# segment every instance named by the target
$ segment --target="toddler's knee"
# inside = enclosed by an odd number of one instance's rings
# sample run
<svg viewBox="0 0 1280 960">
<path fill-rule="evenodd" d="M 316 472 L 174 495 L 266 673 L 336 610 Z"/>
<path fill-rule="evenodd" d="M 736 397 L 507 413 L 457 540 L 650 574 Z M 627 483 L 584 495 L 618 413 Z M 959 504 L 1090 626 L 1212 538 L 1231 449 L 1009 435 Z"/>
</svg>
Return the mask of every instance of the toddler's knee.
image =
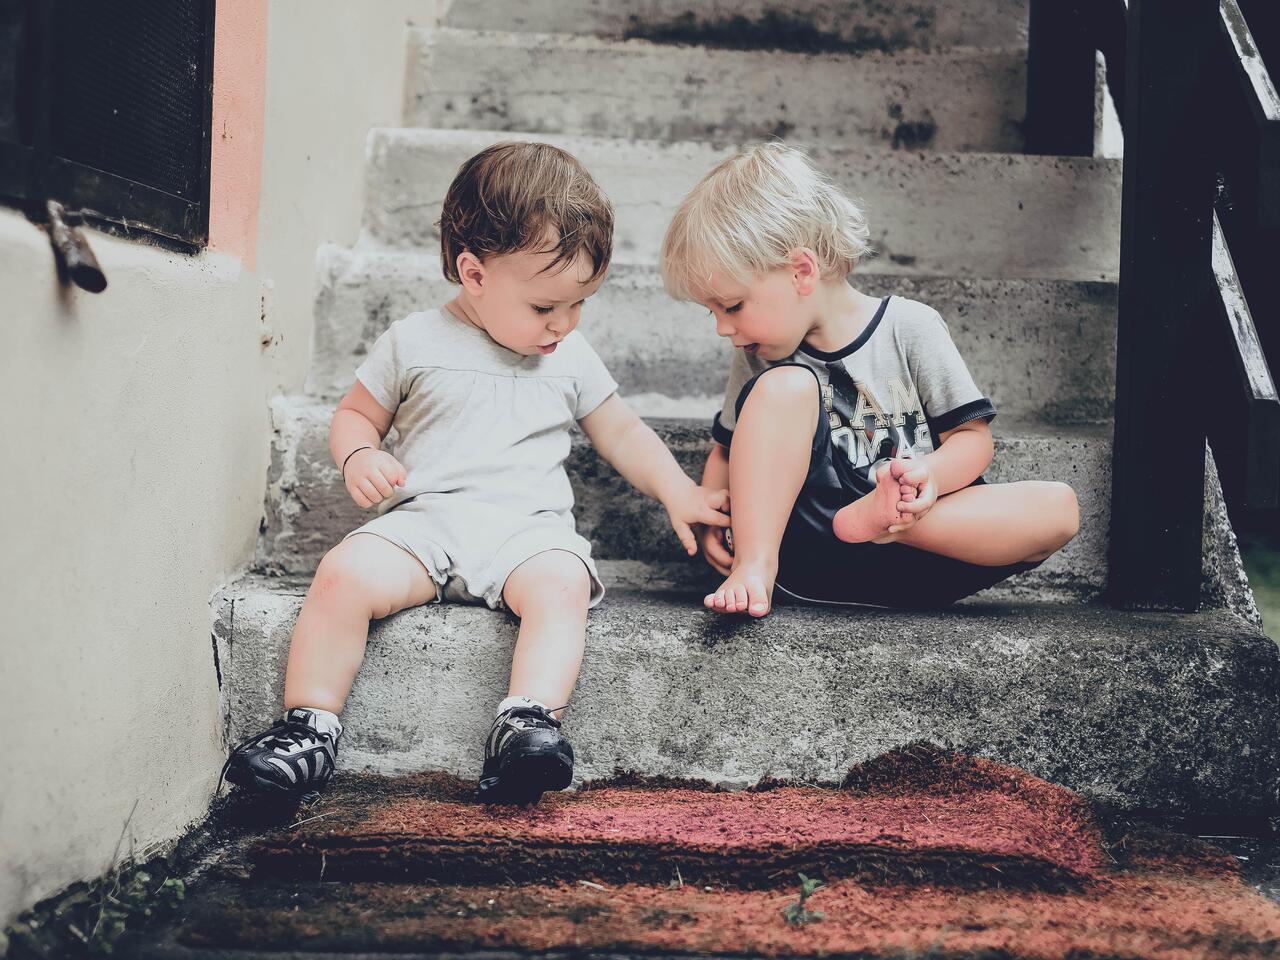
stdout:
<svg viewBox="0 0 1280 960">
<path fill-rule="evenodd" d="M 533 567 L 528 572 L 535 580 L 537 589 L 523 591 L 534 601 L 557 607 L 586 608 L 591 597 L 591 580 L 586 566 L 578 556 L 565 550 L 551 550 L 539 555 L 532 560 Z"/>
<path fill-rule="evenodd" d="M 340 597 L 375 606 L 380 586 L 372 574 L 370 564 L 360 557 L 361 552 L 352 540 L 346 540 L 329 550 L 323 558 L 317 570 L 314 582 L 314 592 L 321 597 L 332 598 Z"/>
</svg>

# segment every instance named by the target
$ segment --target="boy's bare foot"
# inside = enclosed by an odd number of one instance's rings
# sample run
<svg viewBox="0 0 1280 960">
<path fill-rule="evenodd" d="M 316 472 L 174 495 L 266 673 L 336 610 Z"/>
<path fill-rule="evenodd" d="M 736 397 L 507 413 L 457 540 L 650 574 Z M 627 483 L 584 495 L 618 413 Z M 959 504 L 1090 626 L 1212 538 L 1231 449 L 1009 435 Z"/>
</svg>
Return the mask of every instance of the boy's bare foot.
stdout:
<svg viewBox="0 0 1280 960">
<path fill-rule="evenodd" d="M 877 484 L 875 491 L 862 497 L 837 511 L 833 521 L 833 529 L 838 539 L 848 542 L 863 542 L 870 541 L 885 534 L 889 526 L 901 520 L 899 504 L 903 499 L 900 477 L 910 468 L 904 464 L 899 468 L 897 478 L 893 474 L 894 468 L 899 466 L 900 461 L 891 461 L 876 472 Z"/>
<path fill-rule="evenodd" d="M 726 613 L 747 613 L 753 617 L 764 617 L 771 610 L 771 596 L 776 576 L 776 565 L 754 564 L 739 562 L 722 585 L 712 594 L 708 594 L 704 599 L 704 606 L 714 611 Z"/>
</svg>

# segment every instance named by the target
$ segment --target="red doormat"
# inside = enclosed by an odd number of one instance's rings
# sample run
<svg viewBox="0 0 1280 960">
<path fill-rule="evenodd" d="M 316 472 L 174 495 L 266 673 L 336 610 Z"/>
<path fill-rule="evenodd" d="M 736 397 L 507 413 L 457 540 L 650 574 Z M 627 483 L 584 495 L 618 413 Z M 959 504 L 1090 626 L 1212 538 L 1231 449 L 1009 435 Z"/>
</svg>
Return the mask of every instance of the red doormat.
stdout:
<svg viewBox="0 0 1280 960">
<path fill-rule="evenodd" d="M 530 811 L 478 807 L 469 801 L 471 785 L 437 775 L 402 779 L 346 778 L 304 822 L 263 839 L 251 881 L 211 884 L 194 898 L 182 938 L 189 946 L 304 951 L 472 951 L 870 957 L 1145 958 L 1149 960 L 1280 956 L 1280 910 L 1242 882 L 1233 859 L 1202 842 L 1141 825 L 1106 845 L 1081 798 L 1017 770 L 930 749 L 900 751 L 855 770 L 842 790 L 771 785 L 740 794 L 682 785 L 618 783 L 551 798 Z M 828 882 L 808 899 L 809 922 L 794 924 L 782 912 L 799 898 L 795 866 L 802 860 Z M 391 882 L 326 882 L 348 876 Z M 508 876 L 481 880 L 505 867 Z"/>
<path fill-rule="evenodd" d="M 995 763 L 929 749 L 893 753 L 859 769 L 842 790 L 803 786 L 774 786 L 742 792 L 719 791 L 704 786 L 604 785 L 573 793 L 547 795 L 537 807 L 511 808 L 476 805 L 470 785 L 438 774 L 388 780 L 349 780 L 332 792 L 317 819 L 262 840 L 251 855 L 260 877 L 316 878 L 323 863 L 326 880 L 468 882 L 578 880 L 665 884 L 671 880 L 753 889 L 790 885 L 799 870 L 816 876 L 879 881 L 926 879 L 934 883 L 1016 885 L 1059 890 L 1096 873 L 1107 859 L 1086 803 L 1069 791 Z"/>
</svg>

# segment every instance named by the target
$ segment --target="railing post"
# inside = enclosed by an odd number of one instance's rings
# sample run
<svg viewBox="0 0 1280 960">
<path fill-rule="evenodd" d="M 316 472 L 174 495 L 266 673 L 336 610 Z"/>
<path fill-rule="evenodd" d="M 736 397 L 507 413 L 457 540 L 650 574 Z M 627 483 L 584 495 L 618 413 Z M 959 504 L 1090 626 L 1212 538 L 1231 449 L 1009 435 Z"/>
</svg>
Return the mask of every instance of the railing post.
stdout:
<svg viewBox="0 0 1280 960">
<path fill-rule="evenodd" d="M 1201 587 L 1204 463 L 1207 417 L 1215 405 L 1215 389 L 1200 355 L 1211 285 L 1210 257 L 1214 182 L 1210 112 L 1202 80 L 1211 43 L 1217 36 L 1218 0 L 1129 0 L 1121 250 L 1109 596 L 1116 606 L 1189 610 L 1198 607 Z"/>
<path fill-rule="evenodd" d="M 1105 0 L 1031 0 L 1029 10 L 1027 99 L 1024 129 L 1026 152 L 1035 154 L 1090 156 L 1094 147 L 1096 66 L 1096 44 L 1080 5 L 1101 2 Z"/>
</svg>

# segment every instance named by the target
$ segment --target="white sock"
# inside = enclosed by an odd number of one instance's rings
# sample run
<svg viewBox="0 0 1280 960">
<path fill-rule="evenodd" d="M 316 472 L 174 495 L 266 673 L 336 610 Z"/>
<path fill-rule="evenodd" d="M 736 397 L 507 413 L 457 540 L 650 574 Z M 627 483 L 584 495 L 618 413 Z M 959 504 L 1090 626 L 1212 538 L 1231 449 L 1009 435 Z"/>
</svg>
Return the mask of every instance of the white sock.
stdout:
<svg viewBox="0 0 1280 960">
<path fill-rule="evenodd" d="M 343 726 L 335 713 L 319 708 L 311 707 L 291 708 L 294 709 L 303 709 L 313 713 L 313 726 L 319 732 L 332 735 L 335 740 L 343 733 Z"/>
<path fill-rule="evenodd" d="M 502 700 L 497 706 L 496 715 L 500 715 L 510 709 L 518 707 L 540 707 L 547 710 L 552 709 L 540 701 L 524 696 L 509 696 Z"/>
</svg>

